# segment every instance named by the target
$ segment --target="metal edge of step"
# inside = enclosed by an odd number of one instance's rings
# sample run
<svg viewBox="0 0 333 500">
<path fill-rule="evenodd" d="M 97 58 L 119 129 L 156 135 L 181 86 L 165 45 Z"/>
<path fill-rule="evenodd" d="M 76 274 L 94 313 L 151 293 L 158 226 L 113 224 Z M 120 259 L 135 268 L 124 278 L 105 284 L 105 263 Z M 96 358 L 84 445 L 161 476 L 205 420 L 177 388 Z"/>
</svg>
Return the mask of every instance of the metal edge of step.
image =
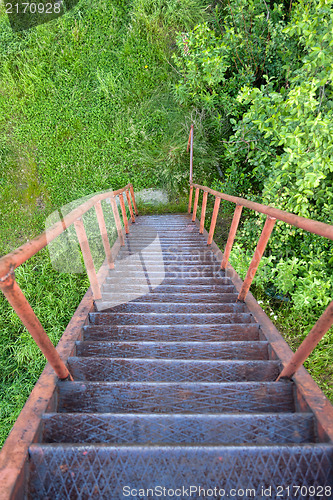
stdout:
<svg viewBox="0 0 333 500">
<path fill-rule="evenodd" d="M 43 443 L 101 443 L 111 442 L 115 443 L 158 444 L 180 444 L 189 443 L 191 438 L 199 443 L 212 444 L 279 444 L 286 443 L 295 444 L 316 442 L 316 437 L 314 433 L 314 418 L 312 413 L 226 414 L 172 414 L 92 413 L 49 413 L 42 416 L 42 429 Z"/>
</svg>

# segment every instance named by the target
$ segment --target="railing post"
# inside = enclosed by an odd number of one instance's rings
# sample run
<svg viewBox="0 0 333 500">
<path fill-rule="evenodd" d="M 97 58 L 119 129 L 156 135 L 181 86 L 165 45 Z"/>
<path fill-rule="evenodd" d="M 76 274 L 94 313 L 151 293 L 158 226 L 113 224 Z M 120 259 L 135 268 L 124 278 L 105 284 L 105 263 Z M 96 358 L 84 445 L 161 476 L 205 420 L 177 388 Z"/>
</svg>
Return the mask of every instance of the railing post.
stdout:
<svg viewBox="0 0 333 500">
<path fill-rule="evenodd" d="M 199 233 L 202 234 L 204 230 L 205 226 L 206 209 L 207 203 L 208 191 L 204 191 L 202 199 L 201 213 L 200 226 Z"/>
<path fill-rule="evenodd" d="M 216 197 L 215 200 L 213 212 L 212 216 L 210 229 L 208 238 L 207 245 L 210 245 L 212 242 L 214 234 L 217 219 L 220 203 L 221 199 L 218 197 Z"/>
<path fill-rule="evenodd" d="M 79 218 L 74 224 L 77 235 L 81 249 L 85 265 L 90 283 L 92 290 L 94 299 L 98 300 L 102 298 L 101 292 L 96 273 L 87 237 L 82 218 Z"/>
<path fill-rule="evenodd" d="M 196 218 L 197 209 L 198 205 L 199 193 L 199 188 L 196 188 L 195 195 L 195 197 L 193 211 L 192 221 L 195 222 Z"/>
<path fill-rule="evenodd" d="M 129 191 L 128 190 L 124 191 L 126 192 L 126 196 L 129 209 L 131 217 L 132 223 L 135 223 L 135 218 L 132 207 Z"/>
<path fill-rule="evenodd" d="M 110 269 L 114 269 L 114 261 L 113 259 L 109 241 L 102 208 L 101 201 L 98 201 L 95 205 L 95 209 L 99 226 L 106 258 Z"/>
<path fill-rule="evenodd" d="M 121 222 L 117 205 L 116 200 L 114 196 L 110 196 L 110 201 L 116 226 L 121 246 L 125 246 L 124 236 L 122 230 Z"/>
<path fill-rule="evenodd" d="M 189 138 L 187 148 L 187 152 L 188 152 L 190 148 L 190 183 L 192 183 L 193 177 L 193 136 L 194 126 L 192 123 L 190 130 Z"/>
<path fill-rule="evenodd" d="M 73 380 L 66 366 L 60 357 L 57 351 L 41 324 L 23 293 L 15 280 L 14 271 L 5 278 L 6 279 L 0 281 L 0 288 L 20 319 L 31 335 L 47 360 L 54 370 L 59 379 L 63 380 L 68 378 Z"/>
<path fill-rule="evenodd" d="M 129 232 L 128 220 L 127 217 L 125 205 L 123 195 L 123 193 L 120 193 L 119 196 L 120 203 L 123 220 L 125 229 L 125 233 L 128 234 Z"/>
<path fill-rule="evenodd" d="M 241 289 L 238 296 L 238 301 L 244 301 L 249 290 L 252 282 L 255 275 L 264 252 L 270 236 L 274 227 L 277 218 L 267 216 L 263 230 L 260 237 L 253 257 L 251 262 Z"/>
<path fill-rule="evenodd" d="M 231 250 L 233 245 L 236 233 L 239 223 L 242 211 L 243 206 L 241 205 L 236 205 L 232 222 L 230 229 L 229 234 L 224 253 L 223 258 L 221 264 L 221 270 L 225 270 L 226 266 L 227 266 L 230 255 Z"/>
<path fill-rule="evenodd" d="M 192 123 L 191 128 L 191 136 L 190 153 L 190 182 L 194 181 L 193 180 L 193 135 L 194 127 Z"/>
<path fill-rule="evenodd" d="M 191 211 L 192 202 L 193 192 L 193 186 L 190 186 L 189 202 L 188 207 L 188 212 L 190 215 Z"/>
<path fill-rule="evenodd" d="M 277 381 L 282 378 L 291 378 L 301 366 L 333 324 L 333 301 L 332 301 L 318 320 L 307 336 L 284 368 L 278 378 Z"/>
<path fill-rule="evenodd" d="M 130 190 L 133 203 L 134 209 L 136 216 L 138 216 L 139 215 L 135 200 L 134 189 L 132 185 L 130 185 Z"/>
</svg>

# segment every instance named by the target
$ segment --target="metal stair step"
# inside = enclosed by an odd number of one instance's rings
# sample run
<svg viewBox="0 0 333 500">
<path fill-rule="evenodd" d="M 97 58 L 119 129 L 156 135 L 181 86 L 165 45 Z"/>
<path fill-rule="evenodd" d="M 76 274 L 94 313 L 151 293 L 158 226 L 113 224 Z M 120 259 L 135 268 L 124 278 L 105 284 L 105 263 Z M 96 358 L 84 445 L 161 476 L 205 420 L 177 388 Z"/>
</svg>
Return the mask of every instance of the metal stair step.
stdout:
<svg viewBox="0 0 333 500">
<path fill-rule="evenodd" d="M 32 444 L 30 448 L 30 489 L 28 499 L 51 498 L 64 500 L 78 498 L 122 499 L 127 496 L 144 498 L 149 495 L 153 498 L 158 498 L 165 491 L 164 498 L 177 498 L 174 491 L 183 498 L 189 495 L 190 489 L 192 498 L 202 498 L 202 490 L 207 491 L 209 496 L 214 495 L 213 487 L 217 488 L 215 498 L 222 498 L 228 496 L 235 498 L 273 498 L 290 499 L 287 489 L 298 485 L 299 490 L 293 489 L 293 499 L 314 498 L 303 494 L 312 486 L 317 491 L 322 491 L 326 485 L 332 493 L 333 479 L 333 446 L 325 444 L 308 445 L 236 446 L 135 446 L 43 444 Z"/>
<path fill-rule="evenodd" d="M 293 384 L 289 382 L 260 382 L 216 383 L 198 382 L 194 383 L 142 382 L 74 382 L 60 381 L 57 386 L 58 392 L 58 412 L 89 413 L 93 412 L 132 413 L 249 413 L 267 413 L 294 412 Z"/>
<path fill-rule="evenodd" d="M 146 314 L 148 319 L 153 314 L 208 314 L 206 315 L 224 313 L 241 313 L 248 310 L 245 304 L 239 302 L 235 303 L 230 302 L 224 303 L 187 303 L 178 303 L 166 302 L 162 303 L 150 302 L 127 302 L 122 304 L 117 305 L 110 310 L 110 317 L 113 317 L 116 313 L 125 314 Z M 106 302 L 104 295 L 102 301 L 102 303 Z"/>
<path fill-rule="evenodd" d="M 230 293 L 221 293 L 217 294 L 211 293 L 163 293 L 154 291 L 154 292 L 138 297 L 138 295 L 132 292 L 126 293 L 116 293 L 112 288 L 112 286 L 107 286 L 102 289 L 102 293 L 103 301 L 112 302 L 113 300 L 115 305 L 121 303 L 130 301 L 135 304 L 139 302 L 152 303 L 189 303 L 197 306 L 200 303 L 213 303 L 222 304 L 230 302 L 231 303 L 235 303 L 239 294 L 228 292 Z M 96 304 L 99 301 L 95 301 Z"/>
<path fill-rule="evenodd" d="M 102 326 L 88 325 L 83 327 L 83 340 L 89 340 L 135 341 L 177 341 L 188 340 L 189 338 L 193 341 L 202 341 L 206 342 L 213 341 L 251 341 L 259 339 L 259 324 L 251 323 L 252 315 L 243 315 L 243 318 L 247 320 L 245 323 L 234 324 L 230 323 L 210 325 L 191 325 L 187 324 L 179 325 L 100 325 Z"/>
<path fill-rule="evenodd" d="M 240 341 L 228 342 L 195 342 L 191 341 L 183 342 L 178 341 L 164 342 L 148 342 L 150 341 L 122 342 L 92 341 L 76 341 L 76 355 L 82 357 L 109 357 L 129 358 L 184 359 L 240 359 L 261 360 L 268 359 L 268 342 L 262 341 L 253 342 L 249 341 L 245 342 Z"/>
<path fill-rule="evenodd" d="M 232 382 L 271 381 L 276 380 L 280 372 L 280 362 L 276 361 L 228 360 L 210 360 L 148 359 L 97 357 L 84 358 L 76 357 L 69 357 L 68 362 L 69 369 L 75 380 L 87 380 L 91 382 L 215 382 Z"/>
<path fill-rule="evenodd" d="M 218 261 L 213 252 L 209 248 L 209 247 L 197 249 L 192 249 L 184 247 L 180 249 L 176 246 L 172 246 L 168 249 L 155 249 L 148 249 L 141 252 L 137 253 L 126 248 L 122 247 L 117 255 L 116 260 L 122 261 L 123 259 L 134 258 L 138 258 L 141 256 L 145 260 L 156 260 L 162 257 L 166 260 L 172 260 L 176 261 L 181 260 L 186 260 L 201 261 L 199 260 L 214 262 Z"/>
<path fill-rule="evenodd" d="M 179 260 L 163 259 L 160 255 L 160 259 L 147 259 L 143 257 L 142 260 L 135 257 L 126 259 L 118 260 L 115 261 L 115 269 L 109 272 L 109 278 L 118 270 L 128 270 L 130 271 L 141 270 L 144 264 L 149 270 L 155 272 L 160 271 L 164 269 L 171 269 L 182 267 L 186 268 L 190 267 L 194 267 L 200 269 L 208 268 L 212 267 L 214 271 L 219 272 L 221 267 L 219 262 L 206 259 L 206 261 L 200 259 L 195 261 L 188 259 L 177 259 Z"/>
<path fill-rule="evenodd" d="M 136 252 L 143 251 L 147 252 L 165 250 L 173 250 L 173 251 L 185 249 L 193 251 L 203 251 L 207 246 L 205 240 L 201 243 L 197 241 L 189 242 L 178 242 L 176 237 L 169 241 L 157 240 L 150 242 L 152 243 L 144 242 L 140 243 L 137 241 L 129 244 L 129 242 L 125 242 L 125 246 L 123 246 L 123 249 L 129 249 Z"/>
<path fill-rule="evenodd" d="M 241 312 L 209 313 L 136 313 L 115 313 L 93 312 L 89 314 L 90 323 L 96 325 L 108 324 L 117 325 L 197 325 L 229 323 L 242 323 L 251 322 L 253 318 L 250 314 Z M 225 310 L 241 311 L 237 304 L 226 304 Z M 234 308 L 230 306 L 235 306 Z"/>
<path fill-rule="evenodd" d="M 84 358 L 76 357 L 70 357 L 67 362 L 71 374 L 76 381 L 80 380 L 108 382 L 140 382 L 144 381 L 153 382 L 218 382 L 275 381 L 280 372 L 280 362 L 264 360 L 257 361 L 247 360 L 200 360 L 148 359 L 97 357 Z"/>
<path fill-rule="evenodd" d="M 116 263 L 140 264 L 142 262 L 149 262 L 159 264 L 162 262 L 170 264 L 168 265 L 183 263 L 192 263 L 205 265 L 220 264 L 222 263 L 213 254 L 205 252 L 204 250 L 196 251 L 189 253 L 180 252 L 175 248 L 173 252 L 171 248 L 165 252 L 158 249 L 155 251 L 151 252 L 147 250 L 143 250 L 137 253 L 127 250 L 121 250 L 116 258 Z"/>
<path fill-rule="evenodd" d="M 204 287 L 210 291 L 233 291 L 234 287 L 231 283 L 230 278 L 226 278 L 222 276 L 223 277 L 197 277 L 177 278 L 171 278 L 165 277 L 162 284 L 159 284 L 160 287 L 173 286 L 181 286 L 183 290 L 189 291 L 193 291 L 193 287 L 197 287 L 196 290 L 204 291 Z M 107 276 L 105 283 L 111 285 L 118 281 Z M 230 287 L 226 289 L 218 287 L 224 287 L 226 286 Z M 157 287 L 154 290 L 159 291 Z M 126 283 L 124 281 L 124 286 Z"/>
<path fill-rule="evenodd" d="M 176 278 L 180 279 L 199 278 L 213 278 L 217 279 L 223 276 L 223 274 L 218 265 L 214 268 L 213 266 L 205 266 L 199 267 L 195 265 L 193 266 L 173 266 L 167 267 L 161 266 L 158 268 L 152 268 L 148 265 L 144 267 L 136 268 L 127 267 L 127 265 L 120 268 L 115 265 L 115 268 L 108 277 L 108 282 L 114 280 L 115 281 L 121 279 L 125 280 L 130 279 L 135 279 L 146 278 L 146 271 L 150 279 L 160 279 L 161 283 L 166 278 Z"/>
<path fill-rule="evenodd" d="M 151 414 L 65 414 L 53 413 L 43 415 L 42 432 L 42 440 L 47 443 L 98 443 L 121 444 L 166 445 L 189 445 L 195 443 L 199 445 L 245 444 L 299 444 L 315 442 L 313 415 L 308 413 L 300 414 L 293 413 L 279 414 L 253 414 L 249 415 L 237 414 L 232 415 L 224 414 L 199 414 L 195 415 Z"/>
<path fill-rule="evenodd" d="M 140 246 L 147 247 L 145 246 L 171 245 L 184 246 L 191 245 L 200 246 L 207 245 L 207 239 L 202 237 L 197 237 L 196 235 L 190 236 L 184 236 L 181 231 L 174 231 L 168 235 L 157 233 L 155 235 L 146 237 L 146 238 L 133 235 L 125 238 L 125 247 L 132 246 Z"/>
</svg>

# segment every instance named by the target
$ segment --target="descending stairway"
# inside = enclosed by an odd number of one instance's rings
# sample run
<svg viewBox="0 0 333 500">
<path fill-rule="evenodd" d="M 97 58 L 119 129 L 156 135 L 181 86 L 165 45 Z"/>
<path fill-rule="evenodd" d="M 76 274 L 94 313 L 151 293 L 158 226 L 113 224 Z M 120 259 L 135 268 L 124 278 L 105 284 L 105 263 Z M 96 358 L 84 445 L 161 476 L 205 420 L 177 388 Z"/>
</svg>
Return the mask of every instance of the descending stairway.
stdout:
<svg viewBox="0 0 333 500">
<path fill-rule="evenodd" d="M 203 498 L 198 489 L 218 489 L 213 498 L 333 498 L 333 444 L 318 442 L 313 414 L 297 411 L 293 383 L 288 381 L 274 382 L 280 371 L 280 361 L 271 359 L 269 346 L 245 304 L 236 302 L 237 295 L 231 280 L 224 276 L 214 255 L 187 215 L 139 217 L 117 258 L 116 269 L 111 271 L 103 287 L 103 297 L 90 317 L 90 324 L 84 327 L 82 340 L 77 342 L 76 356 L 69 358 L 69 367 L 75 381 L 58 382 L 57 412 L 44 414 L 41 442 L 30 445 L 30 499 L 90 499 L 147 498 L 147 493 L 141 490 L 160 486 L 166 488 L 165 498 Z M 158 491 L 150 492 L 150 498 L 159 498 Z"/>
</svg>

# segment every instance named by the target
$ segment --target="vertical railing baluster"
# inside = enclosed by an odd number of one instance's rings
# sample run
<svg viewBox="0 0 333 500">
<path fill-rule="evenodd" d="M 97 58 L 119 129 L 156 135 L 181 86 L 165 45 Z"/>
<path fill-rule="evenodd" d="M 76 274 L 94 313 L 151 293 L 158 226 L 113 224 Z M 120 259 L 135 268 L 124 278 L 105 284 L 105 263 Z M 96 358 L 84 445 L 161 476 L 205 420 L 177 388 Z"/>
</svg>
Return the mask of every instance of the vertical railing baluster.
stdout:
<svg viewBox="0 0 333 500">
<path fill-rule="evenodd" d="M 333 324 L 333 301 L 332 301 L 319 319 L 309 333 L 282 371 L 277 379 L 277 381 L 283 378 L 291 378 L 309 356 L 314 349 Z"/>
<path fill-rule="evenodd" d="M 224 253 L 223 258 L 221 264 L 221 269 L 224 271 L 228 263 L 231 251 L 234 241 L 236 233 L 239 223 L 243 207 L 242 205 L 236 205 L 232 222 L 230 229 L 229 234 Z"/>
<path fill-rule="evenodd" d="M 102 298 L 101 292 L 96 273 L 92 257 L 88 240 L 84 226 L 82 218 L 79 218 L 74 224 L 77 235 L 81 249 L 85 265 L 90 283 L 92 290 L 94 299 L 98 300 Z"/>
<path fill-rule="evenodd" d="M 133 186 L 131 184 L 130 186 L 130 190 L 133 203 L 134 209 L 136 216 L 138 216 L 139 215 L 135 199 L 134 190 Z"/>
<path fill-rule="evenodd" d="M 125 229 L 125 233 L 128 234 L 129 232 L 128 220 L 127 217 L 125 205 L 123 195 L 123 193 L 120 193 L 119 196 L 120 203 L 123 220 L 124 225 Z"/>
<path fill-rule="evenodd" d="M 54 370 L 59 379 L 64 380 L 68 378 L 72 381 L 72 378 L 66 366 L 60 357 L 57 351 L 30 305 L 16 281 L 13 270 L 6 278 L 1 280 L 0 288 L 22 322 Z"/>
<path fill-rule="evenodd" d="M 95 205 L 95 209 L 99 226 L 103 244 L 104 249 L 108 265 L 110 269 L 114 269 L 114 262 L 111 250 L 106 226 L 102 208 L 101 201 L 98 201 Z"/>
<path fill-rule="evenodd" d="M 190 186 L 189 202 L 188 207 L 188 212 L 190 215 L 191 211 L 192 204 L 193 190 L 193 186 Z"/>
<path fill-rule="evenodd" d="M 125 245 L 124 237 L 122 229 L 120 217 L 115 197 L 111 195 L 110 200 L 110 201 L 114 218 L 118 235 L 121 246 Z"/>
<path fill-rule="evenodd" d="M 207 245 L 210 245 L 212 242 L 214 234 L 217 219 L 220 203 L 221 199 L 218 197 L 216 197 L 215 200 L 213 212 L 212 216 L 210 229 L 208 238 Z"/>
<path fill-rule="evenodd" d="M 197 209 L 198 205 L 199 193 L 199 188 L 196 188 L 195 195 L 193 210 L 193 212 L 192 221 L 195 222 L 196 218 Z"/>
<path fill-rule="evenodd" d="M 203 234 L 204 228 L 205 218 L 207 201 L 208 193 L 207 191 L 204 191 L 203 196 L 201 212 L 201 216 L 199 233 L 202 234 Z"/>
<path fill-rule="evenodd" d="M 190 182 L 194 181 L 193 180 L 193 150 L 194 130 L 194 126 L 192 123 L 191 127 L 190 144 Z"/>
<path fill-rule="evenodd" d="M 264 252 L 273 229 L 277 218 L 267 216 L 265 224 L 260 237 L 246 276 L 238 296 L 238 301 L 244 301 L 249 290 L 255 275 Z"/>
<path fill-rule="evenodd" d="M 128 205 L 132 222 L 133 223 L 135 223 L 135 218 L 132 207 L 129 191 L 127 190 L 125 191 Z"/>
</svg>

